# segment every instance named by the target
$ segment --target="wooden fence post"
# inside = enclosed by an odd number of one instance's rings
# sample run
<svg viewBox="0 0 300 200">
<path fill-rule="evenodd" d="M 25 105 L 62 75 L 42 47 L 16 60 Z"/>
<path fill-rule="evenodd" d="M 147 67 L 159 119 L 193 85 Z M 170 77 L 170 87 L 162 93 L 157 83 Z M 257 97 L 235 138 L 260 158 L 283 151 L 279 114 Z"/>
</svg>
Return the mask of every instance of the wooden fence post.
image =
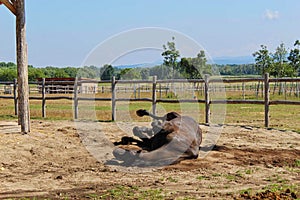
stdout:
<svg viewBox="0 0 300 200">
<path fill-rule="evenodd" d="M 75 78 L 74 89 L 74 118 L 77 119 L 78 119 L 78 77 Z"/>
<path fill-rule="evenodd" d="M 297 81 L 296 84 L 296 95 L 299 99 L 299 85 Z"/>
<path fill-rule="evenodd" d="M 21 132 L 26 133 L 30 133 L 30 117 L 29 100 L 29 96 L 28 73 L 28 64 L 27 49 L 26 36 L 25 13 L 25 0 L 14 1 L 16 12 L 16 40 L 17 62 L 18 84 L 18 121 L 21 126 Z"/>
<path fill-rule="evenodd" d="M 156 92 L 157 80 L 157 76 L 153 76 L 153 81 L 152 96 L 152 112 L 155 116 L 156 114 L 156 109 L 157 97 Z"/>
<path fill-rule="evenodd" d="M 159 87 L 159 98 L 162 99 L 162 87 L 160 82 Z"/>
<path fill-rule="evenodd" d="M 245 82 L 242 82 L 242 90 L 243 100 L 245 100 Z"/>
<path fill-rule="evenodd" d="M 140 100 L 141 96 L 141 90 L 140 92 L 141 88 L 140 83 L 138 85 L 138 97 Z"/>
<path fill-rule="evenodd" d="M 14 97 L 14 101 L 15 115 L 18 115 L 18 104 L 17 89 L 17 79 L 14 79 L 13 93 Z"/>
<path fill-rule="evenodd" d="M 45 94 L 46 96 L 45 92 L 46 94 L 45 83 L 45 78 L 43 78 L 42 81 L 42 92 L 41 90 L 42 94 L 42 117 L 45 118 L 46 118 L 46 103 Z"/>
<path fill-rule="evenodd" d="M 264 88 L 265 92 L 264 96 L 265 110 L 265 127 L 269 127 L 269 108 L 270 100 L 270 96 L 269 91 L 270 93 L 269 84 L 269 75 L 267 72 L 264 76 Z"/>
<path fill-rule="evenodd" d="M 114 77 L 113 75 L 111 84 L 112 100 L 112 121 L 115 121 L 116 119 L 116 84 L 115 75 Z"/>
<path fill-rule="evenodd" d="M 205 123 L 209 124 L 210 122 L 210 104 L 209 89 L 209 75 L 206 74 L 205 77 L 204 94 L 205 92 Z"/>
<path fill-rule="evenodd" d="M 135 82 L 134 84 L 134 89 L 133 87 L 134 91 L 134 98 L 137 99 L 137 90 Z"/>
</svg>

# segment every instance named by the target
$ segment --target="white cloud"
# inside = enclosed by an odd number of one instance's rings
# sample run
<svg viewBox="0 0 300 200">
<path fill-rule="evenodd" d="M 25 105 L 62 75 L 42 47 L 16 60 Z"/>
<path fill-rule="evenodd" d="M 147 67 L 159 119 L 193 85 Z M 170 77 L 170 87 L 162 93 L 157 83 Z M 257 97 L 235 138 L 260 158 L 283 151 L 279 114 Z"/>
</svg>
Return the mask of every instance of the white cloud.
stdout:
<svg viewBox="0 0 300 200">
<path fill-rule="evenodd" d="M 279 18 L 279 12 L 278 11 L 274 11 L 267 9 L 264 13 L 264 18 L 271 20 L 274 20 Z"/>
</svg>

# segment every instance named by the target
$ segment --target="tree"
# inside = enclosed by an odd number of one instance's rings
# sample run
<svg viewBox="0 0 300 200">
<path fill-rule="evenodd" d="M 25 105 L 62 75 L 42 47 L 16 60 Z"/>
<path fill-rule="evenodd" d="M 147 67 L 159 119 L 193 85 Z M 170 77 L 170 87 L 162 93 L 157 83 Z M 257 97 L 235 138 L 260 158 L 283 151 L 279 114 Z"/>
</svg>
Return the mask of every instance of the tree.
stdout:
<svg viewBox="0 0 300 200">
<path fill-rule="evenodd" d="M 141 77 L 143 80 L 148 80 L 150 72 L 149 68 L 144 68 L 140 71 Z"/>
<path fill-rule="evenodd" d="M 255 58 L 255 65 L 257 69 L 261 75 L 265 74 L 266 72 L 270 72 L 272 69 L 273 63 L 273 59 L 270 54 L 269 51 L 265 45 L 261 45 L 261 49 L 257 51 L 252 54 Z"/>
<path fill-rule="evenodd" d="M 207 61 L 204 50 L 201 50 L 197 55 L 197 57 L 192 59 L 192 63 L 196 68 L 197 72 L 196 73 L 196 77 L 194 78 L 201 78 L 201 75 L 206 74 L 211 74 L 211 68 L 209 68 L 206 64 Z"/>
<path fill-rule="evenodd" d="M 0 69 L 0 80 L 3 81 L 13 81 L 16 77 L 17 79 L 17 69 L 15 68 L 2 68 L 4 69 Z"/>
<path fill-rule="evenodd" d="M 122 69 L 120 73 L 119 75 L 118 73 L 117 79 L 128 80 L 140 79 L 141 77 L 139 73 L 138 74 L 137 70 L 130 68 L 124 68 L 126 69 Z"/>
<path fill-rule="evenodd" d="M 193 58 L 182 58 L 178 65 L 179 70 L 183 76 L 184 77 L 190 79 L 194 79 L 201 78 L 203 74 L 212 74 L 211 67 L 206 64 L 207 60 L 205 54 L 205 53 L 202 49 L 197 55 L 197 57 Z"/>
<path fill-rule="evenodd" d="M 163 65 L 160 65 L 150 68 L 149 73 L 150 76 L 157 76 L 157 79 L 162 80 L 164 80 L 168 78 L 168 74 L 170 74 L 170 70 L 169 67 L 165 66 L 167 65 L 161 64 Z"/>
<path fill-rule="evenodd" d="M 287 53 L 288 53 L 285 47 L 284 43 L 281 43 L 276 49 L 276 50 L 273 56 L 274 63 L 274 67 L 272 71 L 271 70 L 271 75 L 273 75 L 276 77 L 290 76 L 290 71 L 289 66 L 287 62 Z"/>
<path fill-rule="evenodd" d="M 55 71 L 54 76 L 54 78 L 69 78 L 69 75 L 64 71 L 65 70 L 61 68 L 57 68 Z"/>
<path fill-rule="evenodd" d="M 114 67 L 113 69 L 112 65 L 105 64 L 100 70 L 100 76 L 101 80 L 111 80 L 111 79 L 114 74 Z"/>
<path fill-rule="evenodd" d="M 84 67 L 79 69 L 77 75 L 79 76 L 77 77 L 84 78 L 89 78 L 94 79 L 100 76 L 99 73 L 100 73 L 99 69 L 95 66 L 91 65 L 93 66 L 84 66 Z"/>
<path fill-rule="evenodd" d="M 163 45 L 164 53 L 163 51 L 162 55 L 164 58 L 164 64 L 169 67 L 172 68 L 172 80 L 175 76 L 175 69 L 177 69 L 177 58 L 181 57 L 180 56 L 179 51 L 176 49 L 175 44 L 175 37 L 172 37 L 172 41 L 171 42 L 167 42 L 167 45 Z"/>
<path fill-rule="evenodd" d="M 194 66 L 191 65 L 190 62 L 191 59 L 189 58 L 181 58 L 180 62 L 178 63 L 179 69 L 180 72 L 183 77 L 189 79 L 193 78 Z"/>
<path fill-rule="evenodd" d="M 28 80 L 31 81 L 36 81 L 38 77 L 39 78 L 45 78 L 45 75 L 42 69 L 40 68 L 32 68 L 34 67 L 28 69 Z"/>
<path fill-rule="evenodd" d="M 289 63 L 291 67 L 292 72 L 292 76 L 297 75 L 297 71 L 298 71 L 298 75 L 300 75 L 300 71 L 297 70 L 300 70 L 300 49 L 299 51 L 300 44 L 299 40 L 296 40 L 294 44 L 295 49 L 291 49 L 291 50 L 287 59 L 289 60 Z"/>
<path fill-rule="evenodd" d="M 78 68 L 72 67 L 67 67 L 63 68 L 66 73 L 66 75 L 67 73 L 69 77 L 71 77 L 75 78 L 76 77 L 78 72 Z"/>
</svg>

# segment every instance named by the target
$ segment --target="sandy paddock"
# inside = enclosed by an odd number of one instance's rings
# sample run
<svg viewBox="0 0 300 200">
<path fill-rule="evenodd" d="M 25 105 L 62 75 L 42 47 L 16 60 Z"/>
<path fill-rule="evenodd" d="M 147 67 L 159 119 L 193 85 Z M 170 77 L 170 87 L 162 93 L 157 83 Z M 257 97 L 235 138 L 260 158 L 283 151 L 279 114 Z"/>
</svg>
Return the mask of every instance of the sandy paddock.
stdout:
<svg viewBox="0 0 300 200">
<path fill-rule="evenodd" d="M 224 125 L 216 147 L 206 155 L 195 160 L 187 160 L 175 165 L 158 168 L 129 168 L 117 166 L 107 166 L 103 162 L 111 157 L 110 151 L 113 147 L 111 142 L 118 141 L 124 134 L 115 123 L 106 123 L 102 122 L 90 129 L 88 121 L 85 127 L 78 127 L 73 121 L 32 121 L 32 129 L 30 134 L 24 135 L 19 134 L 16 122 L 8 121 L 0 121 L 0 198 L 37 197 L 55 199 L 91 199 L 91 194 L 97 199 L 104 198 L 109 199 L 113 189 L 122 186 L 123 190 L 137 190 L 132 198 L 142 197 L 141 191 L 159 191 L 159 195 L 164 199 L 209 199 L 213 198 L 228 199 L 245 199 L 276 195 L 284 199 L 300 198 L 300 134 L 289 131 L 269 130 L 255 127 Z M 209 127 L 200 125 L 205 135 Z M 87 126 L 90 133 L 84 132 Z M 94 154 L 99 151 L 99 158 Z"/>
</svg>

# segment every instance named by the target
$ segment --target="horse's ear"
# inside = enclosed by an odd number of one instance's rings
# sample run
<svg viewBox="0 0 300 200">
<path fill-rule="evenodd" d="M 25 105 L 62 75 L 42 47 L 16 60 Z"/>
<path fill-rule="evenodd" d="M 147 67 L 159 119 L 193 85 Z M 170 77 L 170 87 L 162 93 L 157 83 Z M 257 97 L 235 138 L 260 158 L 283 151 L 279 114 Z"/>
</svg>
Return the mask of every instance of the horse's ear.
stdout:
<svg viewBox="0 0 300 200">
<path fill-rule="evenodd" d="M 169 112 L 171 113 L 167 113 L 166 117 L 166 121 L 171 121 L 171 120 L 176 118 L 181 116 L 177 113 L 175 112 Z"/>
<path fill-rule="evenodd" d="M 136 111 L 136 114 L 140 117 L 142 117 L 146 115 L 149 115 L 148 111 L 147 111 L 144 109 L 140 109 Z"/>
</svg>

